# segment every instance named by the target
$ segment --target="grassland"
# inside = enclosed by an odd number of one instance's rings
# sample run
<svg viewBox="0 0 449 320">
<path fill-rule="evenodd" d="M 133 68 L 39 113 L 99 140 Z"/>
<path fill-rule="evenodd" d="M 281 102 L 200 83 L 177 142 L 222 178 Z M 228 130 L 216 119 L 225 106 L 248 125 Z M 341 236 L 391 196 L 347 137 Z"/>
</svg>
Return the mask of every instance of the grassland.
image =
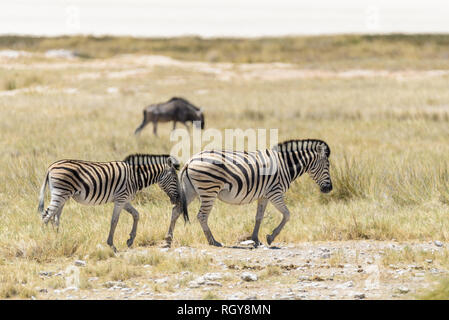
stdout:
<svg viewBox="0 0 449 320">
<path fill-rule="evenodd" d="M 121 54 L 152 54 L 169 56 L 177 59 L 190 61 L 252 63 L 261 62 L 281 62 L 294 63 L 306 68 L 345 69 L 370 68 L 381 69 L 402 69 L 406 68 L 415 69 L 449 69 L 449 34 L 390 34 L 388 35 L 346 35 L 269 38 L 214 38 L 206 39 L 198 37 L 155 38 L 73 36 L 49 37 L 0 36 L 0 49 L 8 49 L 41 52 L 56 48 L 64 48 L 76 51 L 79 56 L 85 59 L 98 58 L 106 58 Z"/>
<path fill-rule="evenodd" d="M 0 71 L 0 271 L 0 294 L 2 298 L 28 297 L 38 294 L 34 288 L 41 282 L 37 272 L 44 266 L 61 265 L 76 258 L 96 261 L 100 275 L 113 280 L 116 273 L 138 276 L 141 270 L 132 263 L 124 264 L 107 249 L 97 246 L 105 243 L 113 206 L 87 207 L 71 201 L 64 207 L 60 232 L 42 226 L 36 210 L 38 193 L 48 165 L 59 159 L 70 158 L 104 161 L 120 159 L 131 153 L 168 153 L 174 143 L 169 141 L 171 124 L 159 125 L 159 138 L 154 137 L 148 127 L 138 139 L 132 133 L 140 122 L 143 106 L 181 95 L 206 110 L 206 128 L 226 129 L 231 128 L 278 128 L 280 141 L 295 138 L 317 138 L 325 140 L 331 146 L 331 172 L 335 191 L 323 196 L 308 176 L 301 177 L 286 195 L 292 217 L 275 242 L 282 243 L 300 243 L 304 241 L 337 241 L 346 240 L 449 241 L 449 89 L 449 75 L 444 72 L 448 67 L 448 36 L 355 36 L 253 40 L 209 40 L 193 39 L 152 40 L 101 38 L 1 38 L 0 48 L 34 51 L 33 56 L 1 60 Z M 137 196 L 134 204 L 141 214 L 135 248 L 161 244 L 168 226 L 171 207 L 162 192 L 155 186 Z M 246 237 L 254 226 L 255 205 L 234 207 L 217 202 L 209 220 L 211 229 L 218 241 L 231 246 Z M 193 223 L 185 226 L 180 222 L 175 231 L 174 246 L 201 246 L 206 241 L 195 218 L 199 203 L 195 202 L 189 208 Z M 130 215 L 123 211 L 114 242 L 119 250 L 126 250 L 126 240 L 132 224 Z M 46 58 L 42 51 L 62 47 L 79 50 L 85 57 L 66 60 Z M 260 231 L 261 239 L 280 222 L 281 215 L 270 205 Z M 182 62 L 161 64 L 142 54 L 161 54 L 185 60 L 209 61 L 212 49 L 216 51 L 213 62 Z M 403 256 L 387 256 L 391 261 L 411 258 L 405 252 Z M 193 268 L 188 260 L 172 268 Z M 284 67 L 267 63 L 274 61 L 293 63 Z M 352 69 L 370 69 L 364 73 L 354 73 Z M 263 62 L 267 64 L 243 64 L 239 62 Z M 449 268 L 446 258 L 441 263 L 444 268 Z M 207 266 L 207 261 L 201 261 L 197 267 Z M 58 288 L 65 284 L 57 282 L 51 285 Z M 88 276 L 94 275 L 96 270 L 88 270 Z M 115 262 L 118 268 L 106 267 Z"/>
</svg>

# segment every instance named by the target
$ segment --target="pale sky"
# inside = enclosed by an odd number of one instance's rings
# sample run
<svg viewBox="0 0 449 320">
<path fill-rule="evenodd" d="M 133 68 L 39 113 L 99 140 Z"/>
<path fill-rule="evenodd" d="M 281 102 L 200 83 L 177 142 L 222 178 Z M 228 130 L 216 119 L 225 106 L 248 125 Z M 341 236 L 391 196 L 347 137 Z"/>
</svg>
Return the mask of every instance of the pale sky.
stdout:
<svg viewBox="0 0 449 320">
<path fill-rule="evenodd" d="M 309 1 L 289 0 L 229 0 L 225 1 L 201 0 L 41 0 L 0 0 L 0 34 L 53 35 L 72 34 L 154 36 L 170 36 L 197 35 L 205 37 L 232 36 L 254 37 L 259 36 L 335 34 L 336 33 L 389 33 L 394 32 L 417 33 L 449 33 L 449 0 L 413 0 L 405 1 L 383 0 L 362 1 L 352 0 L 313 0 Z"/>
</svg>

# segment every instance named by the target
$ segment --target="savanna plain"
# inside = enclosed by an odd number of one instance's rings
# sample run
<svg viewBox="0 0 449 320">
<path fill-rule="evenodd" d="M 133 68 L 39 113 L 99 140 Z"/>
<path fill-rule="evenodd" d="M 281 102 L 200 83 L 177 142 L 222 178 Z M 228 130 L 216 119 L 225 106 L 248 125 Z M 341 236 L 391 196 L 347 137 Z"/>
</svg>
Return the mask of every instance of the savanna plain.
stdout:
<svg viewBox="0 0 449 320">
<path fill-rule="evenodd" d="M 449 36 L 392 35 L 374 37 L 360 36 L 308 37 L 252 40 L 179 38 L 170 40 L 90 37 L 50 38 L 3 37 L 0 43 L 0 299 L 396 299 L 449 299 L 449 58 Z M 267 244 L 256 249 L 246 243 L 255 223 L 256 203 L 236 207 L 217 201 L 208 221 L 216 239 L 224 244 L 224 248 L 209 247 L 196 217 L 200 205 L 196 199 L 189 207 L 191 223 L 177 222 L 172 248 L 163 248 L 172 208 L 168 199 L 156 185 L 139 193 L 133 203 L 141 215 L 133 248 L 125 246 L 132 224 L 132 217 L 123 210 L 115 235 L 116 254 L 106 245 L 113 205 L 85 206 L 71 200 L 65 205 L 58 233 L 51 225 L 43 226 L 37 210 L 38 194 L 48 166 L 56 160 L 69 158 L 97 161 L 120 160 L 133 153 L 169 153 L 176 141 L 170 141 L 171 124 L 158 124 L 158 137 L 153 136 L 150 124 L 137 138 L 133 133 L 142 120 L 142 110 L 147 105 L 168 100 L 174 96 L 184 97 L 204 110 L 206 129 L 278 129 L 279 140 L 313 138 L 325 140 L 331 148 L 331 175 L 335 190 L 324 195 L 307 175 L 298 179 L 285 196 L 292 217 L 270 248 Z M 281 215 L 269 204 L 259 233 L 261 240 L 279 224 Z M 50 49 L 67 49 L 67 53 Z"/>
</svg>

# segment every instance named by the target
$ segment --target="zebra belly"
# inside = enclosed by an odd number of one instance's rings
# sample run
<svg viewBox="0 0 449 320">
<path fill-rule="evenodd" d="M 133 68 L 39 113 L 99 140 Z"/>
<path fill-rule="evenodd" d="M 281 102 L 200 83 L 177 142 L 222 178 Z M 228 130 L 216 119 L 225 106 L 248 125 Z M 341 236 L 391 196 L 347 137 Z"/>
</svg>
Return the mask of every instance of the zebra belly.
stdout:
<svg viewBox="0 0 449 320">
<path fill-rule="evenodd" d="M 97 200 L 97 195 L 92 198 L 91 194 L 87 199 L 85 192 L 81 192 L 74 195 L 73 194 L 73 199 L 79 203 L 87 205 L 97 205 L 102 204 L 113 201 L 113 195 L 112 195 L 107 198 L 103 199 L 103 195 L 101 195 Z"/>
<path fill-rule="evenodd" d="M 242 194 L 237 196 L 232 193 L 231 191 L 225 190 L 221 190 L 218 194 L 218 199 L 219 199 L 224 202 L 230 204 L 248 204 L 256 200 L 256 198 L 250 196 L 246 197 Z"/>
</svg>

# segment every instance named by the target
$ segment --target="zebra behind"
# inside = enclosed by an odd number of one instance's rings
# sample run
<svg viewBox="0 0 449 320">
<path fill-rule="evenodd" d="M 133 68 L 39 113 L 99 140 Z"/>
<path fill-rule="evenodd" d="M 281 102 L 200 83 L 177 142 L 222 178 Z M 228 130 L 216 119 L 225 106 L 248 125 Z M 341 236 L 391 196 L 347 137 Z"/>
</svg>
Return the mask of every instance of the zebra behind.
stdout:
<svg viewBox="0 0 449 320">
<path fill-rule="evenodd" d="M 256 246 L 261 244 L 258 238 L 259 228 L 269 201 L 284 215 L 281 222 L 266 239 L 270 245 L 290 218 L 290 213 L 284 201 L 284 195 L 294 180 L 303 174 L 307 172 L 318 185 L 322 193 L 329 193 L 332 189 L 332 184 L 329 169 L 330 148 L 324 141 L 308 139 L 309 140 L 292 140 L 281 143 L 270 149 L 251 152 L 218 150 L 204 151 L 195 155 L 186 163 L 181 172 L 181 185 L 185 194 L 187 205 L 195 198 L 199 196 L 200 208 L 197 218 L 210 245 L 221 246 L 215 239 L 207 224 L 208 217 L 216 198 L 231 204 L 246 204 L 257 200 L 258 204 L 255 225 L 252 235 L 252 239 Z M 174 227 L 181 211 L 173 209 L 171 223 L 166 238 L 167 246 L 171 245 Z"/>
<path fill-rule="evenodd" d="M 114 206 L 109 235 L 107 241 L 108 245 L 116 252 L 113 242 L 113 238 L 116 226 L 118 222 L 121 210 L 124 209 L 133 216 L 133 225 L 127 245 L 131 247 L 136 235 L 139 213 L 130 203 L 134 198 L 137 192 L 155 183 L 167 194 L 171 202 L 183 212 L 186 219 L 188 218 L 185 199 L 181 191 L 176 170 L 180 168 L 178 161 L 168 155 L 155 155 L 135 154 L 127 157 L 124 161 L 104 162 L 94 162 L 78 160 L 61 160 L 54 163 L 48 168 L 45 180 L 41 189 L 38 210 L 42 215 L 43 222 L 47 224 L 49 220 L 59 228 L 60 216 L 66 201 L 72 197 L 78 202 L 89 205 L 98 205 L 114 201 Z M 48 183 L 51 196 L 50 203 L 44 213 L 44 204 L 45 190 Z"/>
</svg>

